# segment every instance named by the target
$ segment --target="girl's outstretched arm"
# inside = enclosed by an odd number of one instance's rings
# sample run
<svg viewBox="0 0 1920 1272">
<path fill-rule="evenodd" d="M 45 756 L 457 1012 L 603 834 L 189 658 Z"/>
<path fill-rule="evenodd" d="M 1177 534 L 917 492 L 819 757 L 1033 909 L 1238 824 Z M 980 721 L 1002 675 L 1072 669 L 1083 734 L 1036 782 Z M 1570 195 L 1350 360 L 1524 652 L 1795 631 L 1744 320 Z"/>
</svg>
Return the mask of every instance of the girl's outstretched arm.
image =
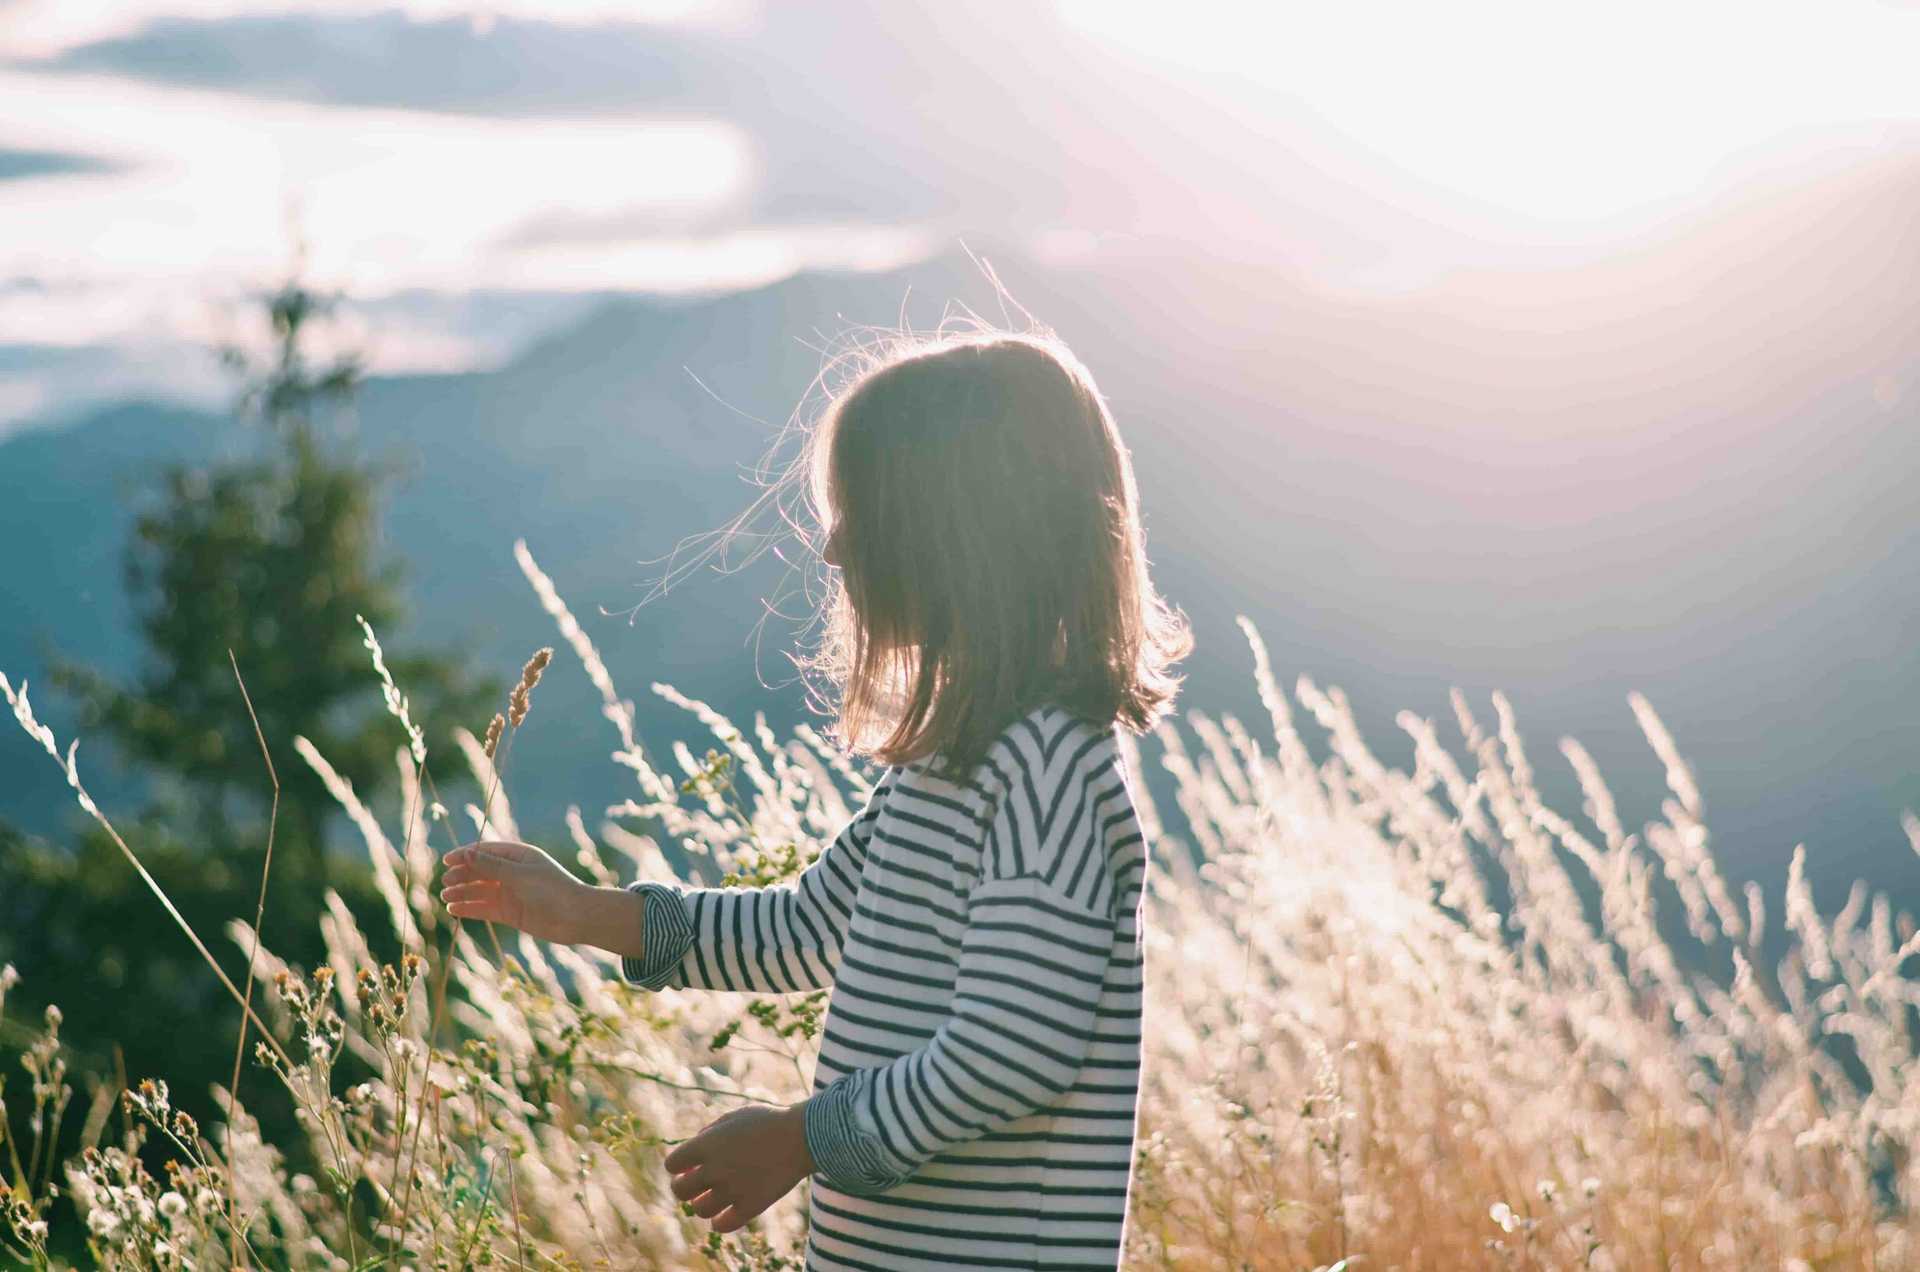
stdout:
<svg viewBox="0 0 1920 1272">
<path fill-rule="evenodd" d="M 864 808 L 792 883 L 756 888 L 689 888 L 682 885 L 644 882 L 628 886 L 643 901 L 649 936 L 644 957 L 623 957 L 622 971 L 628 981 L 647 989 L 679 988 L 782 993 L 825 989 L 832 986 L 868 850 L 872 826 L 898 770 L 888 767 L 874 787 Z"/>
<path fill-rule="evenodd" d="M 693 888 L 645 881 L 620 889 L 587 886 L 533 844 L 488 840 L 463 846 L 447 855 L 442 897 L 455 917 L 504 923 L 549 941 L 596 946 L 621 956 L 623 976 L 646 989 L 687 987 L 758 992 L 796 992 L 830 987 L 866 856 L 871 827 L 896 770 L 888 769 L 876 785 L 864 808 L 793 883 L 763 888 Z"/>
</svg>

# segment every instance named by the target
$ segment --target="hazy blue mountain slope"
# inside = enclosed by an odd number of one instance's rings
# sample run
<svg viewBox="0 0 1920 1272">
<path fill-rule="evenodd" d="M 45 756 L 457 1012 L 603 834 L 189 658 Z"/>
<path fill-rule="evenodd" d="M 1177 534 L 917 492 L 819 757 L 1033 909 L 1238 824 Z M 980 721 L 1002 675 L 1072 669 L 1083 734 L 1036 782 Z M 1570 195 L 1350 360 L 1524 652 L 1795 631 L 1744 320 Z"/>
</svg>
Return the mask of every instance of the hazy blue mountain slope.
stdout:
<svg viewBox="0 0 1920 1272">
<path fill-rule="evenodd" d="M 1920 873 L 1895 820 L 1901 805 L 1920 806 L 1920 675 L 1910 637 L 1920 619 L 1920 524 L 1910 495 L 1920 467 L 1913 406 L 1920 398 L 1909 257 L 1898 252 L 1895 219 L 1860 221 L 1861 240 L 1786 272 L 1766 244 L 1796 242 L 1793 221 L 1765 227 L 1752 263 L 1714 259 L 1695 277 L 1706 227 L 1681 228 L 1641 262 L 1642 293 L 1608 294 L 1602 265 L 1551 272 L 1526 287 L 1483 278 L 1422 301 L 1356 300 L 1314 294 L 1284 274 L 1145 251 L 1085 271 L 993 256 L 1016 299 L 1058 329 L 1096 371 L 1135 453 L 1160 584 L 1194 618 L 1201 642 L 1185 701 L 1258 719 L 1236 612 L 1260 622 L 1281 677 L 1342 686 L 1382 759 L 1408 762 L 1394 713 L 1410 708 L 1454 735 L 1446 689 L 1458 684 L 1490 725 L 1489 688 L 1508 691 L 1549 798 L 1576 814 L 1580 801 L 1554 743 L 1578 735 L 1612 781 L 1630 829 L 1658 812 L 1662 775 L 1625 702 L 1638 688 L 1661 710 L 1704 788 L 1716 846 L 1740 873 L 1776 880 L 1795 841 L 1807 840 L 1824 902 L 1858 874 L 1920 897 Z M 660 744 L 702 730 L 646 690 L 663 679 L 742 717 L 764 704 L 782 727 L 803 715 L 785 651 L 799 625 L 770 619 L 754 642 L 763 599 L 800 579 L 771 557 L 737 576 L 702 572 L 626 620 L 676 542 L 721 525 L 757 493 L 742 477 L 820 371 L 822 348 L 849 323 L 932 325 L 952 299 L 999 320 L 993 289 L 960 251 L 887 275 L 804 275 L 749 294 L 663 304 L 615 297 L 493 373 L 374 380 L 362 396 L 355 443 L 411 465 L 388 504 L 388 546 L 406 559 L 416 621 L 388 642 L 455 640 L 509 671 L 554 632 L 512 562 L 511 541 L 526 537 L 641 708 L 642 737 Z M 236 424 L 137 404 L 0 443 L 0 669 L 39 678 L 35 633 L 118 669 L 131 658 L 116 563 L 126 519 L 114 483 L 165 458 L 247 445 Z M 628 794 L 591 690 L 564 651 L 514 751 L 510 789 L 530 828 L 553 826 L 568 802 L 596 810 Z M 58 775 L 16 730 L 0 730 L 0 815 L 49 831 L 68 806 Z M 1852 289 L 1845 314 L 1818 310 L 1846 339 L 1819 359 L 1781 351 L 1807 325 L 1823 273 Z M 1711 327 L 1711 355 L 1675 360 L 1672 343 Z"/>
</svg>

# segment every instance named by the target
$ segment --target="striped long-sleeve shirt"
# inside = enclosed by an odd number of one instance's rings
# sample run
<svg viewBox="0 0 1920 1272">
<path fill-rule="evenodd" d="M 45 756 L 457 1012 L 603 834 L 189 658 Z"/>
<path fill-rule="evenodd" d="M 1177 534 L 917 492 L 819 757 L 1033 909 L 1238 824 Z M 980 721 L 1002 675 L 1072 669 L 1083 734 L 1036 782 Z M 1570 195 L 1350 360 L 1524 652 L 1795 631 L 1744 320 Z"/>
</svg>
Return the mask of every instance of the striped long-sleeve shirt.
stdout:
<svg viewBox="0 0 1920 1272">
<path fill-rule="evenodd" d="M 1134 1143 L 1141 1049 L 1143 954 L 1139 923 L 1147 850 L 1113 732 L 1046 704 L 1006 728 L 964 784 L 934 776 L 925 760 L 886 768 L 865 807 L 793 884 L 757 889 L 694 889 L 644 882 L 647 958 L 623 963 L 625 977 L 642 986 L 761 992 L 832 989 L 804 1130 L 813 1160 L 809 1269 L 1114 1268 L 1119 1260 Z"/>
</svg>

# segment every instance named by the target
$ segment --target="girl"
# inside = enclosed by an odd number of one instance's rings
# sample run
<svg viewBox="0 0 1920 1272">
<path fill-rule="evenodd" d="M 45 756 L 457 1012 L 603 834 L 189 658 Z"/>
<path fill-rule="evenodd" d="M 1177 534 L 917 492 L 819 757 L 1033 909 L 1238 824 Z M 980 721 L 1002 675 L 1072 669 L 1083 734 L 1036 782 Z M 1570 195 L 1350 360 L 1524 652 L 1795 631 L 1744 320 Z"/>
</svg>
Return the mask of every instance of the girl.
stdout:
<svg viewBox="0 0 1920 1272">
<path fill-rule="evenodd" d="M 982 332 L 923 340 L 881 357 L 831 402 L 794 471 L 807 478 L 831 573 L 824 644 L 809 662 L 837 690 L 836 740 L 885 766 L 866 806 L 792 885 L 704 890 L 642 881 L 625 890 L 588 888 L 535 846 L 489 840 L 450 852 L 442 896 L 454 916 L 509 924 L 546 940 L 594 945 L 622 956 L 623 976 L 638 986 L 770 993 L 832 988 L 811 1098 L 787 1108 L 742 1108 L 719 1119 L 666 1156 L 672 1191 L 721 1232 L 733 1231 L 811 1177 L 809 1269 L 1114 1268 L 1120 1256 L 1135 1135 L 1143 984 L 1140 908 L 1147 856 L 1115 730 L 1145 731 L 1170 707 L 1191 635 L 1149 582 L 1130 460 L 1092 376 L 1052 334 Z"/>
</svg>

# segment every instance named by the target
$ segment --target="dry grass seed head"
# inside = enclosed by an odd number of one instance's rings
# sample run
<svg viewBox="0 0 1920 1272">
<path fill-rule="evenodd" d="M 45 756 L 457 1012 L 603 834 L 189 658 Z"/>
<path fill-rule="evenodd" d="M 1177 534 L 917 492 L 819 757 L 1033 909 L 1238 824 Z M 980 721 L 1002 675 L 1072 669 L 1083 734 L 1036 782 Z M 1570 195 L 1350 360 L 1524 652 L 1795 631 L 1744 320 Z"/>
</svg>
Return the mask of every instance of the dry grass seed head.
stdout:
<svg viewBox="0 0 1920 1272">
<path fill-rule="evenodd" d="M 551 647 L 541 647 L 528 661 L 523 668 L 521 679 L 513 691 L 510 700 L 509 722 L 516 728 L 522 723 L 530 707 L 530 692 L 538 683 L 545 668 L 550 661 L 553 653 Z"/>
</svg>

